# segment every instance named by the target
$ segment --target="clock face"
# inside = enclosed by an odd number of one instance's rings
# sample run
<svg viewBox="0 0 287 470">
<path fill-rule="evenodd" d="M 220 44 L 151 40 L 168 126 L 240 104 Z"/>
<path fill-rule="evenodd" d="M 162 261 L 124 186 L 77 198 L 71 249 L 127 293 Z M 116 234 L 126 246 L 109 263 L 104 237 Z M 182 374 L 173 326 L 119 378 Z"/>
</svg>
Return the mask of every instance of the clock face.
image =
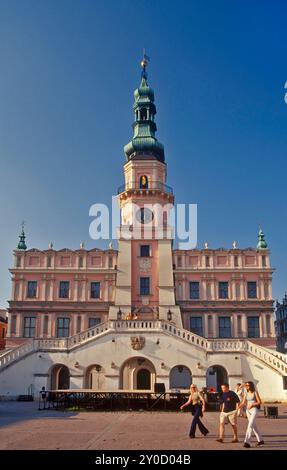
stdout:
<svg viewBox="0 0 287 470">
<path fill-rule="evenodd" d="M 148 208 L 142 208 L 137 211 L 136 216 L 137 220 L 141 223 L 146 224 L 150 223 L 153 219 L 154 215 L 152 211 Z"/>
</svg>

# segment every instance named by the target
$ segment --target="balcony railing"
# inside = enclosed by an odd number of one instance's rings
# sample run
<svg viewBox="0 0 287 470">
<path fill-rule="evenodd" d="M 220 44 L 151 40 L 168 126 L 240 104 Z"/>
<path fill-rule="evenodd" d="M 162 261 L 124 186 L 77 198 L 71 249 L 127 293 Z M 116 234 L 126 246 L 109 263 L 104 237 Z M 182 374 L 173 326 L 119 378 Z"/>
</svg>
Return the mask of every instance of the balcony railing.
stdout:
<svg viewBox="0 0 287 470">
<path fill-rule="evenodd" d="M 129 181 L 123 185 L 118 188 L 118 194 L 120 194 L 126 191 L 133 190 L 146 191 L 144 192 L 161 191 L 169 194 L 173 194 L 173 188 L 161 182 L 157 181 L 150 181 L 147 186 L 143 186 L 137 181 L 138 182 L 133 181 Z"/>
</svg>

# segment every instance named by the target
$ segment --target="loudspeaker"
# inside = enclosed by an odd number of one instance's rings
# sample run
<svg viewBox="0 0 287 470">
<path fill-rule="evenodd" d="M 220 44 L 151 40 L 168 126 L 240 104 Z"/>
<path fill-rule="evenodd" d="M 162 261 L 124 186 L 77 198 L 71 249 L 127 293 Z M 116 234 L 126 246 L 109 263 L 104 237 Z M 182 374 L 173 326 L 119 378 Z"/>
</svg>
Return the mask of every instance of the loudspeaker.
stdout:
<svg viewBox="0 0 287 470">
<path fill-rule="evenodd" d="M 157 393 L 165 393 L 165 384 L 163 383 L 155 383 L 154 386 L 154 392 Z"/>
</svg>

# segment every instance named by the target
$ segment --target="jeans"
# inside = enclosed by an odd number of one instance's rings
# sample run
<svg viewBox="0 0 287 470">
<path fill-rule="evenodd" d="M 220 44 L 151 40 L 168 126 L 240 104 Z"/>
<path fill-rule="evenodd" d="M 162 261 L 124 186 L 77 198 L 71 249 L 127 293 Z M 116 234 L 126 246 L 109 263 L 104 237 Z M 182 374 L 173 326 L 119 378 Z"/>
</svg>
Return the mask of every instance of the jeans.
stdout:
<svg viewBox="0 0 287 470">
<path fill-rule="evenodd" d="M 246 413 L 248 420 L 248 426 L 246 432 L 245 439 L 244 441 L 249 444 L 251 440 L 252 432 L 253 431 L 255 435 L 258 442 L 263 441 L 262 436 L 255 423 L 258 412 L 258 408 L 254 407 L 250 409 L 246 409 Z"/>
<path fill-rule="evenodd" d="M 204 426 L 200 419 L 201 413 L 201 406 L 197 405 L 195 405 L 194 411 L 194 415 L 193 420 L 191 426 L 189 435 L 191 436 L 195 436 L 196 428 L 197 424 L 199 429 L 202 434 L 206 435 L 208 432 L 207 428 Z"/>
</svg>

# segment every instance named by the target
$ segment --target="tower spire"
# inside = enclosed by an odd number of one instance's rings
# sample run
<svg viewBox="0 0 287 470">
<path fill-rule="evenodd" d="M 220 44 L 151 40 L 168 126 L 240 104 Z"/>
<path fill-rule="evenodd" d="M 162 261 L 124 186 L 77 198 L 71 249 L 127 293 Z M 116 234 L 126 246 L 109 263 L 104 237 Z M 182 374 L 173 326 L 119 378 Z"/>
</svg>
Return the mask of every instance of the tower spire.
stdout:
<svg viewBox="0 0 287 470">
<path fill-rule="evenodd" d="M 26 244 L 25 239 L 26 238 L 24 229 L 25 227 L 25 221 L 22 221 L 21 226 L 22 230 L 20 235 L 19 236 L 19 241 L 17 246 L 17 250 L 26 250 L 27 248 Z"/>
<path fill-rule="evenodd" d="M 154 103 L 154 94 L 153 89 L 147 84 L 147 73 L 146 69 L 150 59 L 146 54 L 144 49 L 143 57 L 140 64 L 142 69 L 140 86 L 135 90 L 134 95 L 135 100 L 133 107 L 134 112 L 133 135 L 132 139 L 128 144 L 123 147 L 128 161 L 136 157 L 141 158 L 140 156 L 148 156 L 164 163 L 164 147 L 157 139 L 155 135 L 157 128 L 155 121 L 156 107 Z"/>
<path fill-rule="evenodd" d="M 265 236 L 261 228 L 259 229 L 258 238 L 257 249 L 259 250 L 263 250 L 268 249 L 268 246 L 265 240 Z"/>
</svg>

